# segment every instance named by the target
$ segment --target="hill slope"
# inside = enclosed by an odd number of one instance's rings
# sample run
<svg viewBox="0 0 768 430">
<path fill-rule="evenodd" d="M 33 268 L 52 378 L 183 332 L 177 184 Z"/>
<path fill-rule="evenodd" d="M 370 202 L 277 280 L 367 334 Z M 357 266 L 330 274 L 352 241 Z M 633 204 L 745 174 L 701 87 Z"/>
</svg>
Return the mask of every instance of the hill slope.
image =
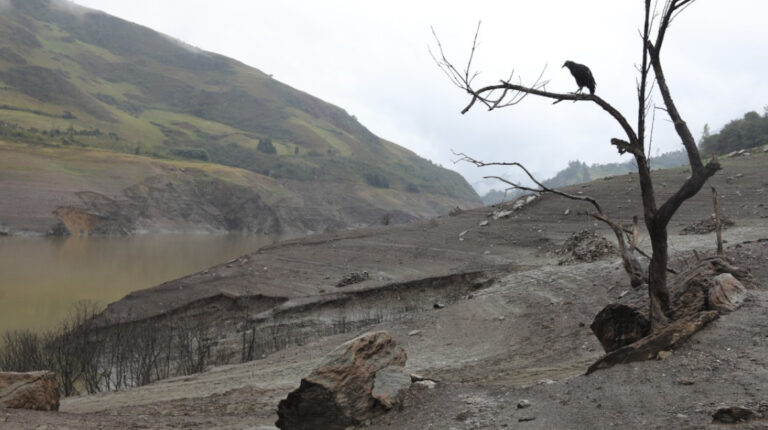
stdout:
<svg viewBox="0 0 768 430">
<path fill-rule="evenodd" d="M 433 215 L 459 204 L 466 206 L 479 204 L 476 194 L 460 175 L 432 164 L 404 148 L 377 137 L 344 110 L 281 83 L 262 72 L 231 59 L 200 50 L 139 25 L 60 0 L 10 0 L 0 12 L 0 139 L 53 148 L 95 148 L 164 160 L 191 160 L 245 169 L 269 180 L 304 182 L 313 193 L 316 184 L 324 184 L 330 200 L 353 187 L 422 196 L 431 201 Z M 392 196 L 383 199 L 366 201 L 380 212 L 400 211 L 413 217 L 420 216 Z M 300 197 L 303 193 L 302 186 L 295 186 Z"/>
</svg>

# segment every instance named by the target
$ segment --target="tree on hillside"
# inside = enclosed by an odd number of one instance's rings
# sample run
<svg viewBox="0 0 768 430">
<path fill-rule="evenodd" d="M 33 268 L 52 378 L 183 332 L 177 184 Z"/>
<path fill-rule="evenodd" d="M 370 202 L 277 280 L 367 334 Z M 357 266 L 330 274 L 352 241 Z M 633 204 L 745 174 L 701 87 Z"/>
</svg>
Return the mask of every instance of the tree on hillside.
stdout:
<svg viewBox="0 0 768 430">
<path fill-rule="evenodd" d="M 708 154 L 723 155 L 737 150 L 746 149 L 768 144 L 768 114 L 761 116 L 756 112 L 752 111 L 747 113 L 740 119 L 734 120 L 725 125 L 721 131 L 714 134 L 709 134 L 708 126 L 705 130 L 700 141 L 700 147 L 703 153 Z"/>
<path fill-rule="evenodd" d="M 434 59 L 455 85 L 470 95 L 470 101 L 461 113 L 465 113 L 478 104 L 493 110 L 517 105 L 528 96 L 554 99 L 554 104 L 564 101 L 594 103 L 619 124 L 625 135 L 621 138 L 611 138 L 610 142 L 620 154 L 629 153 L 635 158 L 638 170 L 645 226 L 650 236 L 652 251 L 646 279 L 650 301 L 649 313 L 653 332 L 667 326 L 675 317 L 671 308 L 669 289 L 667 285 L 667 272 L 669 259 L 667 227 L 672 217 L 683 202 L 697 194 L 707 180 L 721 168 L 715 158 L 705 164 L 702 160 L 695 140 L 674 101 L 664 71 L 661 59 L 662 49 L 670 24 L 696 0 L 667 0 L 660 12 L 656 10 L 654 1 L 644 0 L 644 26 L 640 29 L 641 40 L 637 82 L 637 108 L 635 124 L 631 124 L 629 119 L 600 95 L 579 93 L 557 93 L 548 91 L 541 77 L 528 86 L 512 82 L 512 75 L 496 84 L 477 88 L 473 83 L 479 72 L 472 69 L 472 62 L 477 46 L 477 32 L 465 70 L 460 70 L 446 58 L 439 40 L 436 36 L 439 53 Z M 667 113 L 685 149 L 691 171 L 690 177 L 664 202 L 657 202 L 649 161 L 650 143 L 647 119 L 653 106 L 652 94 L 657 88 Z M 523 169 L 539 188 L 526 188 L 532 191 L 553 192 L 562 196 L 587 201 L 592 204 L 597 212 L 592 215 L 610 224 L 622 244 L 622 228 L 608 219 L 595 201 L 585 196 L 573 196 L 547 187 L 537 180 L 519 163 L 482 162 L 460 153 L 463 159 L 479 166 L 496 165 L 516 166 Z M 625 268 L 631 275 L 638 269 L 629 267 L 625 259 Z M 518 188 L 527 189 L 517 184 L 510 184 Z"/>
<path fill-rule="evenodd" d="M 268 154 L 276 154 L 276 149 L 272 142 L 271 138 L 268 137 L 263 139 L 259 139 L 259 143 L 257 145 L 257 149 L 262 152 Z"/>
</svg>

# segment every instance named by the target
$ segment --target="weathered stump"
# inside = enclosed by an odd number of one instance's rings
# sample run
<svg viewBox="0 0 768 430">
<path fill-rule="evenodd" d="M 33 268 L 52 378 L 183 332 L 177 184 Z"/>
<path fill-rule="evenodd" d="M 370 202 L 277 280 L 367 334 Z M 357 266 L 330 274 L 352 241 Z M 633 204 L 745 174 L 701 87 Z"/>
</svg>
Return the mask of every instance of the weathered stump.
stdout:
<svg viewBox="0 0 768 430">
<path fill-rule="evenodd" d="M 649 319 L 635 308 L 627 305 L 614 303 L 608 305 L 596 315 L 590 327 L 593 332 L 600 342 L 606 353 L 611 352 L 629 344 L 633 343 L 649 334 L 651 326 Z"/>
</svg>

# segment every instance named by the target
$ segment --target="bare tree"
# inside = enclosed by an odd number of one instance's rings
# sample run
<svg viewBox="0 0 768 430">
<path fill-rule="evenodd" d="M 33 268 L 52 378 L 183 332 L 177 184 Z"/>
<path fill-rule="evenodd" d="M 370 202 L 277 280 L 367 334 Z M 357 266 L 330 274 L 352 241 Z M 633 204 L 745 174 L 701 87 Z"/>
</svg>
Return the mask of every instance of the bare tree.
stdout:
<svg viewBox="0 0 768 430">
<path fill-rule="evenodd" d="M 662 11 L 657 10 L 655 1 L 644 0 L 644 22 L 641 31 L 641 61 L 638 67 L 637 90 L 637 119 L 634 128 L 622 113 L 598 95 L 575 93 L 554 93 L 546 90 L 547 81 L 542 80 L 543 74 L 530 86 L 512 82 L 513 74 L 496 84 L 477 88 L 473 84 L 478 73 L 471 68 L 477 46 L 478 28 L 466 68 L 461 71 L 448 60 L 436 35 L 439 56 L 433 55 L 437 63 L 455 85 L 470 95 L 470 101 L 461 113 L 466 112 L 479 103 L 491 110 L 517 105 L 529 95 L 556 100 L 553 104 L 564 100 L 595 103 L 616 121 L 626 134 L 625 138 L 612 138 L 610 142 L 620 154 L 629 153 L 634 157 L 638 170 L 645 225 L 649 233 L 652 250 L 648 272 L 649 309 L 653 330 L 666 326 L 673 318 L 666 275 L 669 260 L 667 226 L 672 217 L 683 202 L 697 194 L 707 180 L 721 168 L 715 158 L 704 165 L 692 134 L 674 102 L 662 67 L 661 50 L 668 30 L 674 20 L 696 0 L 666 0 Z M 664 107 L 687 153 L 691 174 L 673 195 L 659 205 L 656 200 L 648 157 L 650 142 L 648 137 L 647 118 L 653 106 L 652 97 L 653 90 L 657 88 L 664 102 Z"/>
</svg>

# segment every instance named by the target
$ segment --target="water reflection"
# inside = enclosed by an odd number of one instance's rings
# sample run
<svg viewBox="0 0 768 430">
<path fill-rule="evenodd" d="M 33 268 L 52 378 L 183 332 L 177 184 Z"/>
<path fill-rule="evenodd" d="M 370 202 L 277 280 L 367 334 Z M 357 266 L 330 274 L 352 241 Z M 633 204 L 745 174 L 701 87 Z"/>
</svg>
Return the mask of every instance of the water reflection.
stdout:
<svg viewBox="0 0 768 430">
<path fill-rule="evenodd" d="M 274 238 L 265 236 L 219 235 L 155 235 L 147 236 L 104 238 L 94 237 L 55 239 L 0 237 L 0 331 L 22 328 L 39 329 L 49 328 L 65 316 L 73 303 L 83 300 L 91 300 L 106 304 L 122 297 L 132 291 L 149 287 L 201 270 L 236 257 L 273 242 Z"/>
</svg>

